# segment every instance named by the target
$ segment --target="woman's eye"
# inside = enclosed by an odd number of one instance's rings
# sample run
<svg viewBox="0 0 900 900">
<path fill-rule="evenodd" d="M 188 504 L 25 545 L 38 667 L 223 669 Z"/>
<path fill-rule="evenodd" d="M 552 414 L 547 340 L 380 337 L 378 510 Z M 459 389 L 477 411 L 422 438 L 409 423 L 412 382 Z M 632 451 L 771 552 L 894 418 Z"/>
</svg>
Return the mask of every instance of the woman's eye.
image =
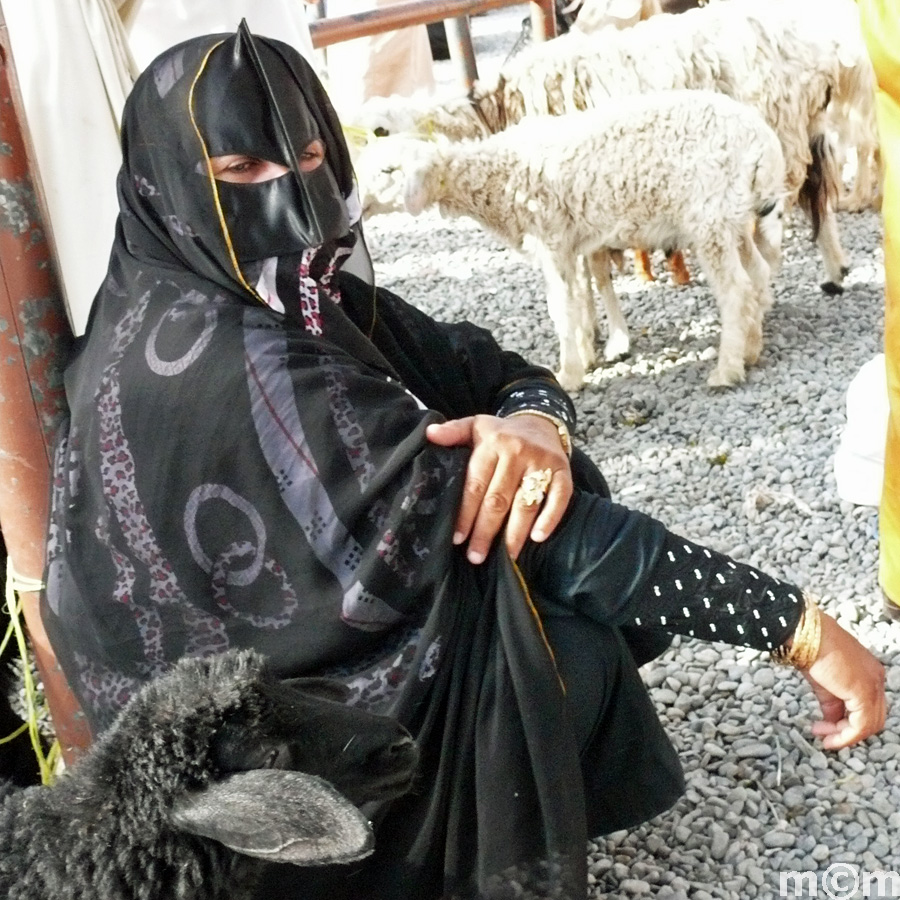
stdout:
<svg viewBox="0 0 900 900">
<path fill-rule="evenodd" d="M 312 171 L 321 165 L 325 157 L 325 146 L 321 140 L 316 139 L 308 144 L 304 151 L 299 154 L 298 164 L 300 171 L 305 172 Z"/>
</svg>

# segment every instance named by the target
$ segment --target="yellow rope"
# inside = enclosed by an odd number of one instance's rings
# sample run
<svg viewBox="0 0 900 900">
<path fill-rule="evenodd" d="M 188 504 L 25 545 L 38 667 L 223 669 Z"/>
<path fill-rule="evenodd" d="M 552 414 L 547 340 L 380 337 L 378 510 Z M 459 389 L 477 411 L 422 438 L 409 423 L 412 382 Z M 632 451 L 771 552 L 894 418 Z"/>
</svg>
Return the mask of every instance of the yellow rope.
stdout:
<svg viewBox="0 0 900 900">
<path fill-rule="evenodd" d="M 38 593 L 45 587 L 41 581 L 20 576 L 15 572 L 11 559 L 7 559 L 7 568 L 5 595 L 6 605 L 11 621 L 3 641 L 3 648 L 14 634 L 22 663 L 26 713 L 26 721 L 22 728 L 2 739 L 0 743 L 8 742 L 25 730 L 28 731 L 38 764 L 42 783 L 49 784 L 53 781 L 55 766 L 60 754 L 59 742 L 55 741 L 49 752 L 45 754 L 41 740 L 38 724 L 39 714 L 37 699 L 37 691 L 31 669 L 30 654 L 21 617 L 21 601 L 17 599 L 17 593 Z"/>
</svg>

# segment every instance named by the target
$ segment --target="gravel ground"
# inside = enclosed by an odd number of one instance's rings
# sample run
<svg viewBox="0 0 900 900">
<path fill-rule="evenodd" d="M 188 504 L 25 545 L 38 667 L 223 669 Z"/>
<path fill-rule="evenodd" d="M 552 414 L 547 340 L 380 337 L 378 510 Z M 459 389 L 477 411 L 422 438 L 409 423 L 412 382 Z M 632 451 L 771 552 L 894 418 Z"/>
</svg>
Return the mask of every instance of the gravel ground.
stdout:
<svg viewBox="0 0 900 900">
<path fill-rule="evenodd" d="M 664 520 L 673 530 L 819 593 L 825 607 L 887 663 L 890 701 L 900 693 L 900 625 L 881 621 L 877 582 L 877 510 L 840 501 L 831 467 L 846 413 L 846 388 L 859 367 L 880 350 L 883 332 L 883 263 L 879 217 L 874 213 L 841 216 L 842 237 L 852 265 L 843 296 L 828 297 L 818 289 L 824 271 L 803 219 L 790 218 L 774 305 L 765 322 L 763 355 L 743 386 L 713 392 L 704 384 L 718 343 L 719 325 L 714 301 L 695 265 L 690 287 L 673 287 L 657 255 L 658 282 L 644 285 L 627 271 L 614 281 L 632 332 L 632 354 L 626 361 L 598 368 L 575 400 L 579 417 L 577 440 L 608 477 L 615 498 Z M 869 897 L 900 897 L 900 706 L 895 701 L 884 732 L 857 748 L 827 754 L 809 731 L 817 708 L 805 681 L 795 672 L 774 667 L 758 652 L 676 638 L 672 650 L 643 670 L 654 701 L 685 766 L 688 791 L 674 808 L 634 831 L 612 834 L 590 845 L 591 898 L 734 898 L 794 896 L 780 892 L 780 873 L 795 870 L 816 873 L 819 897 L 863 896 L 864 872 L 897 872 L 893 890 L 870 885 Z M 549 367 L 557 366 L 557 342 L 547 315 L 542 277 L 536 269 L 465 219 L 445 220 L 432 212 L 416 219 L 400 213 L 372 219 L 366 230 L 379 282 L 441 319 L 465 318 L 491 329 L 503 345 Z M 499 64 L 514 41 L 525 7 L 514 7 L 471 20 L 478 62 L 483 78 Z M 454 71 L 446 63 L 438 70 L 442 85 L 453 84 Z M 853 872 L 844 866 L 858 867 L 861 890 L 853 893 Z"/>
</svg>

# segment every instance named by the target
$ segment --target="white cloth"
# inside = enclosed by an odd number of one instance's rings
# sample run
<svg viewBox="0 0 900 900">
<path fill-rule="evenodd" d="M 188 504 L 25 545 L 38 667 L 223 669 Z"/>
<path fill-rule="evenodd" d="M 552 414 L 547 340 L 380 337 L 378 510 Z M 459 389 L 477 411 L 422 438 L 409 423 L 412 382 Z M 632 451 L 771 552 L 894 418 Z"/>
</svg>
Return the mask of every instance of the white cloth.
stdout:
<svg viewBox="0 0 900 900">
<path fill-rule="evenodd" d="M 82 334 L 94 295 L 106 273 L 118 209 L 114 182 L 120 165 L 119 127 L 123 105 L 138 71 L 169 46 L 199 34 L 233 32 L 244 16 L 253 32 L 287 41 L 312 61 L 314 53 L 302 0 L 0 0 L 9 35 L 15 68 L 23 98 L 27 126 L 37 163 L 36 177 L 46 201 L 50 231 L 73 333 Z M 127 32 L 120 17 L 119 6 L 129 19 Z"/>
<path fill-rule="evenodd" d="M 847 422 L 842 432 L 834 461 L 834 470 L 838 494 L 841 498 L 858 505 L 879 506 L 882 490 L 888 418 L 888 395 L 884 353 L 878 355 L 863 365 L 848 387 L 847 396 Z"/>
<path fill-rule="evenodd" d="M 90 305 L 106 271 L 118 208 L 115 191 L 115 177 L 120 161 L 118 130 L 122 107 L 136 72 L 116 9 L 109 0 L 2 0 L 2 11 L 7 25 L 15 69 L 22 94 L 27 125 L 38 169 L 34 174 L 42 189 L 49 217 L 49 229 L 56 256 L 69 317 L 76 333 L 83 331 Z"/>
<path fill-rule="evenodd" d="M 290 44 L 315 65 L 313 48 L 306 16 L 306 4 L 301 0 L 142 0 L 128 17 L 128 26 L 131 49 L 140 67 L 144 68 L 162 51 L 181 41 L 204 34 L 219 33 L 234 33 L 242 18 L 246 18 L 251 31 L 255 34 L 278 39 Z"/>
<path fill-rule="evenodd" d="M 331 45 L 326 48 L 327 72 L 324 79 L 329 96 L 340 117 L 345 120 L 351 119 L 364 101 L 374 96 L 412 96 L 419 93 L 432 94 L 435 88 L 431 51 L 425 24 L 399 29 Z M 393 5 L 400 0 L 327 0 L 327 14 L 329 18 L 351 15 L 362 10 Z"/>
</svg>

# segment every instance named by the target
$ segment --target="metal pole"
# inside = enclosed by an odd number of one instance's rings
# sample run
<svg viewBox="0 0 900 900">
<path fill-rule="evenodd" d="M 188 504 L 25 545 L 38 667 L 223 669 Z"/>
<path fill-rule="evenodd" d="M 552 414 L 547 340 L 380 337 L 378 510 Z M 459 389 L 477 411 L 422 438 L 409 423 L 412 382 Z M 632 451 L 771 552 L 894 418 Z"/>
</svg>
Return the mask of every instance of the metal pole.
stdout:
<svg viewBox="0 0 900 900">
<path fill-rule="evenodd" d="M 380 33 L 412 25 L 452 19 L 513 5 L 522 5 L 521 0 L 408 0 L 387 7 L 363 11 L 350 15 L 309 22 L 313 47 L 319 48 L 343 41 Z M 541 16 L 541 27 L 535 31 L 535 40 L 556 36 L 554 0 L 530 0 L 533 12 Z"/>
<path fill-rule="evenodd" d="M 0 527 L 16 574 L 30 581 L 40 582 L 43 576 L 54 431 L 65 412 L 62 372 L 72 339 L 35 181 L 31 176 L 22 108 L 11 60 L 7 30 L 0 11 L 0 144 L 4 148 L 0 156 L 0 385 Z M 91 741 L 86 722 L 50 647 L 40 617 L 38 591 L 20 591 L 26 624 L 56 733 L 66 761 L 71 763 Z"/>
<path fill-rule="evenodd" d="M 478 77 L 477 69 L 468 16 L 462 16 L 445 20 L 449 53 L 452 61 L 457 68 L 463 87 L 467 91 L 472 88 Z"/>
</svg>

